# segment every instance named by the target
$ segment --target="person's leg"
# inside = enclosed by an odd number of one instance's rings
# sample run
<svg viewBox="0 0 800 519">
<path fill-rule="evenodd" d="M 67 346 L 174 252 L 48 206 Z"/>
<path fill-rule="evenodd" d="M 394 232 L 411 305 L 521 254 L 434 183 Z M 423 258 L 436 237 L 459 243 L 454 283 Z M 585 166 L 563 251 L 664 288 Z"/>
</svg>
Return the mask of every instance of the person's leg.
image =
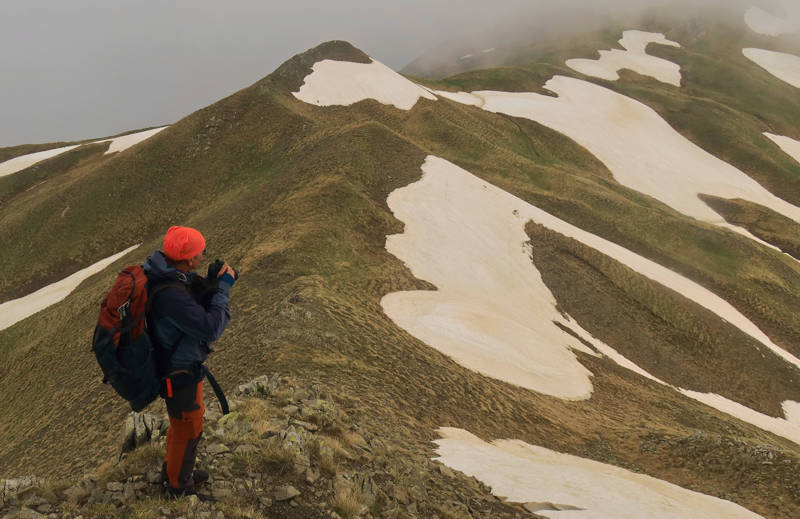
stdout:
<svg viewBox="0 0 800 519">
<path fill-rule="evenodd" d="M 174 491 L 192 487 L 194 483 L 192 476 L 196 458 L 198 444 L 202 436 L 203 418 L 205 408 L 203 402 L 203 381 L 191 383 L 177 389 L 173 387 L 173 396 L 165 398 L 170 421 L 170 426 L 167 433 L 167 448 L 164 462 L 167 481 Z"/>
</svg>

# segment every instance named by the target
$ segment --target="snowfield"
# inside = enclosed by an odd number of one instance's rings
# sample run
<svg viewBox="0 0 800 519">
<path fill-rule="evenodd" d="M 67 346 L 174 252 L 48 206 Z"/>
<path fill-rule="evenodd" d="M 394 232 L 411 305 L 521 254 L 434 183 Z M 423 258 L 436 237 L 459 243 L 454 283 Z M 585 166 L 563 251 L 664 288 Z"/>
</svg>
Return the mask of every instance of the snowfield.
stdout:
<svg viewBox="0 0 800 519">
<path fill-rule="evenodd" d="M 744 173 L 694 144 L 675 130 L 653 110 L 642 103 L 592 83 L 562 76 L 555 76 L 544 85 L 559 97 L 528 93 L 481 91 L 472 94 L 484 100 L 482 109 L 534 120 L 566 135 L 587 149 L 607 166 L 618 182 L 661 201 L 680 212 L 706 222 L 724 224 L 725 220 L 696 196 L 702 193 L 727 198 L 742 198 L 770 208 L 800 223 L 800 209 L 773 195 Z"/>
<path fill-rule="evenodd" d="M 157 128 L 122 136 L 111 139 L 109 149 L 104 153 L 107 155 L 117 152 L 121 152 L 149 138 L 167 128 L 167 126 Z M 104 140 L 102 141 L 95 141 L 98 142 L 108 142 Z"/>
<path fill-rule="evenodd" d="M 590 352 L 583 344 L 557 327 L 552 321 L 564 323 L 589 341 L 598 342 L 573 322 L 567 322 L 556 309 L 556 301 L 533 266 L 524 245 L 529 239 L 524 231 L 530 206 L 520 200 L 441 159 L 429 155 L 422 167 L 424 174 L 423 180 L 393 192 L 386 201 L 396 217 L 405 223 L 405 233 L 387 237 L 386 249 L 405 262 L 417 278 L 424 279 L 436 285 L 439 291 L 398 292 L 386 295 L 381 302 L 385 313 L 402 328 L 467 368 L 529 389 L 566 399 L 583 399 L 591 396 L 590 372 L 580 364 L 569 348 Z"/>
<path fill-rule="evenodd" d="M 773 352 L 800 369 L 800 360 L 776 345 L 747 318 L 722 299 L 696 283 L 622 247 L 577 228 L 508 193 L 441 158 L 428 156 L 422 166 L 423 179 L 391 192 L 387 202 L 394 215 L 405 224 L 404 234 L 387 236 L 386 249 L 409 267 L 415 277 L 434 283 L 437 291 L 412 291 L 389 293 L 380 301 L 385 313 L 399 326 L 468 369 L 539 392 L 566 399 L 589 398 L 592 388 L 589 373 L 570 350 L 595 353 L 553 323 L 567 326 L 615 362 L 654 381 L 665 384 L 581 328 L 578 323 L 556 310 L 556 301 L 531 260 L 524 225 L 530 220 L 593 248 L 704 307 L 770 348 Z M 772 418 L 719 396 L 680 390 L 684 395 L 800 444 L 800 427 L 781 418 Z"/>
<path fill-rule="evenodd" d="M 0 163 L 0 177 L 15 173 L 23 170 L 37 163 L 76 148 L 82 145 L 74 145 L 25 155 Z M 83 144 L 84 145 L 106 142 L 111 143 L 105 155 L 123 151 L 145 140 L 168 127 L 166 126 L 144 131 L 109 139 L 94 141 Z"/>
<path fill-rule="evenodd" d="M 653 43 L 676 47 L 681 47 L 677 42 L 667 40 L 663 34 L 631 30 L 625 31 L 619 42 L 625 51 L 617 49 L 599 51 L 600 56 L 599 60 L 583 59 L 571 59 L 566 61 L 567 66 L 583 74 L 608 80 L 619 80 L 618 70 L 628 69 L 643 75 L 650 76 L 662 82 L 681 87 L 681 75 L 679 65 L 664 59 L 648 55 L 645 50 L 649 43 Z"/>
<path fill-rule="evenodd" d="M 753 519 L 762 517 L 734 503 L 692 491 L 653 477 L 635 473 L 610 465 L 528 444 L 519 440 L 498 440 L 488 443 L 465 430 L 447 427 L 439 429 L 441 439 L 436 440 L 438 461 L 469 476 L 475 477 L 491 487 L 493 494 L 518 503 L 531 503 L 537 514 L 556 519 Z"/>
<path fill-rule="evenodd" d="M 61 280 L 36 291 L 26 296 L 0 304 L 0 330 L 3 330 L 24 319 L 46 308 L 63 300 L 83 281 L 92 275 L 101 271 L 118 259 L 135 250 L 140 245 L 135 245 L 119 253 L 104 259 Z"/>
<path fill-rule="evenodd" d="M 12 159 L 0 163 L 0 177 L 12 174 L 27 168 L 38 162 L 42 161 L 68 151 L 78 147 L 80 145 L 72 145 L 64 147 L 28 154 L 16 157 Z"/>
<path fill-rule="evenodd" d="M 436 101 L 435 96 L 426 89 L 410 81 L 390 68 L 375 60 L 368 64 L 343 61 L 324 60 L 313 64 L 313 72 L 306 77 L 298 92 L 293 92 L 294 96 L 304 102 L 321 106 L 342 105 L 346 106 L 365 99 L 374 99 L 384 104 L 391 105 L 403 110 L 410 110 L 420 97 Z"/>
<path fill-rule="evenodd" d="M 752 7 L 745 12 L 745 21 L 748 27 L 754 32 L 768 36 L 778 36 L 798 31 L 798 27 L 797 23 L 787 19 L 780 18 L 765 11 L 758 7 Z"/>
<path fill-rule="evenodd" d="M 795 87 L 800 88 L 800 58 L 794 55 L 767 50 L 754 48 L 746 48 L 742 50 L 743 55 L 761 67 L 774 76 L 786 82 Z"/>
<path fill-rule="evenodd" d="M 608 167 L 618 182 L 652 197 L 689 216 L 732 230 L 769 247 L 774 248 L 740 227 L 730 225 L 696 195 L 707 194 L 725 198 L 742 198 L 770 208 L 800 223 L 800 209 L 775 196 L 743 172 L 707 152 L 684 137 L 647 105 L 590 82 L 563 76 L 555 76 L 544 85 L 558 97 L 521 92 L 479 91 L 473 93 L 432 91 L 438 95 L 463 104 L 477 106 L 488 111 L 531 119 L 566 135 L 591 152 Z M 317 63 L 296 97 L 306 102 L 322 105 L 350 104 L 369 98 L 409 110 L 420 97 L 436 99 L 434 94 L 377 62 L 366 64 L 327 60 Z M 626 31 L 626 45 L 637 52 L 656 36 L 638 31 Z"/>
<path fill-rule="evenodd" d="M 774 142 L 776 144 L 787 154 L 800 163 L 800 141 L 787 137 L 764 132 L 764 135 Z"/>
</svg>

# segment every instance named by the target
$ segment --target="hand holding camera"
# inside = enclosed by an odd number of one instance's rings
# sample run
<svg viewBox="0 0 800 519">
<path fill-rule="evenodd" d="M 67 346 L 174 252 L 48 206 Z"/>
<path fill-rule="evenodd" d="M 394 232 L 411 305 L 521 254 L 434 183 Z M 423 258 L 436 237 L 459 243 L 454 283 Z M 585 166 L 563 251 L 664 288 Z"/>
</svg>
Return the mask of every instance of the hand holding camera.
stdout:
<svg viewBox="0 0 800 519">
<path fill-rule="evenodd" d="M 239 279 L 239 271 L 221 260 L 218 259 L 209 266 L 208 273 L 206 279 L 210 280 L 214 280 L 219 278 L 226 274 L 230 275 L 234 281 Z"/>
</svg>

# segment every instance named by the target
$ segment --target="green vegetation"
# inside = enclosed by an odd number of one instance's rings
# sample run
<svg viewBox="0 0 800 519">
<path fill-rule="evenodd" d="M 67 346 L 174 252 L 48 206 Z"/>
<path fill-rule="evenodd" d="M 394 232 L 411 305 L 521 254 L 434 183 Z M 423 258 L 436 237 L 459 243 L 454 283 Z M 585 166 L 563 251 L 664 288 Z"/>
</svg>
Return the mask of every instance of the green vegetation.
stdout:
<svg viewBox="0 0 800 519">
<path fill-rule="evenodd" d="M 795 262 L 742 236 L 687 218 L 655 200 L 617 184 L 602 163 L 571 140 L 540 125 L 443 100 L 421 100 L 408 112 L 369 100 L 345 107 L 316 107 L 292 97 L 315 61 L 326 58 L 366 61 L 366 55 L 342 42 L 331 42 L 293 58 L 268 77 L 180 121 L 131 151 L 104 160 L 87 150 L 42 165 L 44 185 L 25 177 L 3 181 L 0 211 L 0 302 L 22 295 L 139 242 L 136 252 L 83 283 L 68 299 L 0 333 L 0 473 L 55 475 L 88 471 L 115 454 L 117 429 L 126 412 L 121 401 L 102 385 L 88 346 L 99 304 L 120 267 L 141 261 L 157 247 L 170 224 L 194 225 L 206 234 L 209 254 L 241 267 L 242 277 L 232 292 L 233 321 L 208 362 L 226 388 L 266 372 L 285 372 L 332 395 L 352 417 L 416 463 L 432 458 L 436 427 L 463 427 L 485 439 L 513 438 L 629 468 L 734 501 L 764 516 L 789 519 L 800 512 L 800 499 L 780 469 L 755 469 L 746 486 L 737 467 L 747 466 L 749 447 L 767 442 L 796 463 L 800 450 L 795 444 L 724 415 L 620 367 L 608 359 L 577 354 L 593 375 L 593 398 L 573 403 L 530 392 L 468 371 L 396 326 L 381 310 L 380 299 L 390 291 L 435 289 L 385 250 L 385 236 L 404 230 L 385 202 L 391 191 L 419 180 L 425 155 L 436 154 L 554 215 L 681 272 L 728 300 L 786 349 L 800 355 L 800 325 L 795 316 L 800 300 L 800 271 Z M 783 399 L 797 399 L 797 379 L 781 364 L 760 356 L 750 340 L 678 296 L 643 280 L 594 253 L 552 236 L 534 235 L 552 254 L 534 259 L 552 288 L 577 278 L 586 280 L 586 292 L 565 286 L 553 290 L 586 329 L 595 330 L 656 375 L 677 384 L 717 391 L 775 416 Z M 797 107 L 764 101 L 749 110 L 753 95 L 787 100 L 792 92 L 736 58 L 743 29 L 720 24 L 683 41 L 697 22 L 666 36 L 682 41 L 682 49 L 652 49 L 681 63 L 686 85 L 682 90 L 631 74 L 608 86 L 650 104 L 682 133 L 791 200 L 800 170 L 760 140 L 765 129 L 796 137 Z M 447 89 L 532 89 L 555 72 L 575 75 L 563 66 L 564 57 L 584 57 L 615 44 L 622 27 L 613 27 L 590 38 L 521 49 L 523 60 L 430 83 Z M 277 469 L 290 455 L 264 439 L 262 454 L 237 456 L 236 470 Z M 313 454 L 325 473 L 333 475 L 347 459 L 336 455 L 347 435 L 334 434 Z M 652 329 L 626 330 L 613 309 L 621 308 Z M 608 305 L 602 316 L 580 306 Z M 720 366 L 719 372 L 705 379 L 704 371 Z"/>
</svg>

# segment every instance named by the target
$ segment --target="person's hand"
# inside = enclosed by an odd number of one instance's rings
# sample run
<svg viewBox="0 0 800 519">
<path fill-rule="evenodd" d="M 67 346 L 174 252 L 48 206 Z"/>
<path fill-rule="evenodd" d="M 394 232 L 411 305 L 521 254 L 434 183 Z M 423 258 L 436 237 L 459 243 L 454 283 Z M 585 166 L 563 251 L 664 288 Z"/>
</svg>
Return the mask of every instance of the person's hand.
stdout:
<svg viewBox="0 0 800 519">
<path fill-rule="evenodd" d="M 220 269 L 217 276 L 218 278 L 223 276 L 223 275 L 227 273 L 228 274 L 234 279 L 236 278 L 235 270 L 226 263 L 224 263 L 222 267 Z"/>
</svg>

